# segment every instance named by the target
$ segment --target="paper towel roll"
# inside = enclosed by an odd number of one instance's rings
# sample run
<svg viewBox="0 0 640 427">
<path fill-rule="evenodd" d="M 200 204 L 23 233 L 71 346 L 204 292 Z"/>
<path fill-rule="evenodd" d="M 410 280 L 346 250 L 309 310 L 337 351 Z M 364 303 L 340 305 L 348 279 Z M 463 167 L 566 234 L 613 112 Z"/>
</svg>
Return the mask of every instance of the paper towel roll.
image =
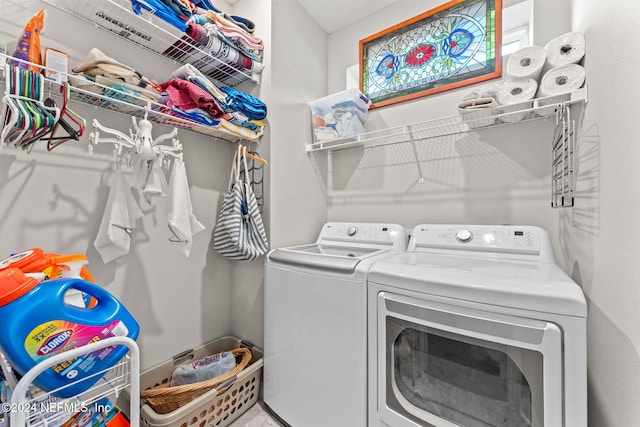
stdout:
<svg viewBox="0 0 640 427">
<path fill-rule="evenodd" d="M 544 97 L 568 94 L 582 86 L 585 82 L 586 74 L 585 68 L 577 64 L 570 64 L 568 65 L 553 68 L 546 72 L 543 77 L 540 86 L 540 95 Z"/>
<path fill-rule="evenodd" d="M 586 42 L 583 33 L 569 32 L 555 38 L 546 44 L 545 48 L 547 52 L 547 60 L 545 68 L 545 71 L 552 68 L 565 65 L 578 63 L 585 56 Z"/>
<path fill-rule="evenodd" d="M 511 55 L 508 61 L 506 73 L 508 77 L 515 78 L 531 78 L 537 81 L 539 81 L 547 56 L 547 52 L 545 48 L 537 46 L 530 46 L 518 50 Z"/>
<path fill-rule="evenodd" d="M 505 114 L 500 118 L 503 122 L 512 123 L 522 120 L 526 117 L 527 113 L 515 114 L 513 112 L 532 108 L 533 103 L 533 99 L 536 93 L 538 86 L 536 80 L 529 78 L 512 78 L 504 81 L 498 93 L 498 97 L 497 101 L 501 105 L 499 114 Z"/>
</svg>

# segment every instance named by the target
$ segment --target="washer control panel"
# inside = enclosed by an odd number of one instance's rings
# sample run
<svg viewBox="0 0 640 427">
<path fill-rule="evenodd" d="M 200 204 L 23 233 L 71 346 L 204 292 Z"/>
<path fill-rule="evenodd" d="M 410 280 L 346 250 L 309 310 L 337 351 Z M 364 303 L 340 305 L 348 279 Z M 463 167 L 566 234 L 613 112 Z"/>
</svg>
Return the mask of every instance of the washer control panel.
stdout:
<svg viewBox="0 0 640 427">
<path fill-rule="evenodd" d="M 398 248 L 405 249 L 408 240 L 406 230 L 402 226 L 395 224 L 369 223 L 339 223 L 335 222 L 325 224 L 317 241 L 327 243 L 328 241 L 391 245 L 394 249 Z"/>
<path fill-rule="evenodd" d="M 470 254 L 474 252 L 534 256 L 553 261 L 553 254 L 549 237 L 545 230 L 537 226 L 491 225 L 458 225 L 436 224 L 423 224 L 416 226 L 413 230 L 409 244 L 408 251 L 421 252 L 448 251 L 466 251 Z"/>
</svg>

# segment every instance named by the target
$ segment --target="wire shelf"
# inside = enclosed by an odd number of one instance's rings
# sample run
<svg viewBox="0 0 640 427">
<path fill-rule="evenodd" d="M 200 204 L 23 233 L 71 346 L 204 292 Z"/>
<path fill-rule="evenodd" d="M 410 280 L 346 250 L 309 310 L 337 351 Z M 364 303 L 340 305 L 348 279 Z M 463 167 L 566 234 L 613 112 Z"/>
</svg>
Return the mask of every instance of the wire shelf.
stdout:
<svg viewBox="0 0 640 427">
<path fill-rule="evenodd" d="M 516 124 L 531 121 L 555 118 L 558 110 L 562 105 L 583 102 L 586 98 L 586 88 L 582 88 L 569 96 L 556 96 L 537 99 L 523 103 L 472 112 L 468 114 L 451 116 L 364 133 L 353 137 L 316 141 L 306 144 L 306 152 L 371 148 L 407 142 L 416 142 L 455 135 L 483 129 Z"/>
<path fill-rule="evenodd" d="M 153 122 L 167 125 L 213 137 L 232 143 L 244 140 L 257 142 L 262 134 L 252 132 L 241 135 L 223 127 L 227 123 L 230 130 L 236 126 L 221 119 L 219 126 L 209 126 L 171 114 L 170 108 L 165 105 L 121 91 L 116 88 L 106 86 L 92 82 L 92 90 L 70 85 L 71 99 L 88 105 L 105 109 L 123 114 L 140 118 L 144 117 Z M 61 83 L 65 80 L 72 82 L 79 79 L 73 75 L 56 71 L 58 79 L 45 78 L 45 92 L 53 95 L 59 93 Z M 8 61 L 18 62 L 48 70 L 52 69 L 25 61 L 10 57 L 5 54 L 0 53 L 0 66 L 2 70 L 2 82 L 7 78 L 4 74 L 4 64 Z"/>
<path fill-rule="evenodd" d="M 205 75 L 224 85 L 235 86 L 246 81 L 257 82 L 259 73 L 264 65 L 252 60 L 253 71 L 239 65 L 241 54 L 236 48 L 224 42 L 217 41 L 210 47 L 200 45 L 185 33 L 143 9 L 140 16 L 133 12 L 131 2 L 127 0 L 41 0 L 68 14 L 95 25 L 100 28 L 148 50 L 182 64 L 191 63 Z"/>
<path fill-rule="evenodd" d="M 384 196 L 393 198 L 414 197 L 427 193 L 444 196 L 471 186 L 483 189 L 502 188 L 508 183 L 532 179 L 529 172 L 494 148 L 484 143 L 475 131 L 504 126 L 522 125 L 527 122 L 546 121 L 545 129 L 553 130 L 551 165 L 552 208 L 573 206 L 576 132 L 576 117 L 571 108 L 586 102 L 588 88 L 584 87 L 570 94 L 536 99 L 520 104 L 499 107 L 364 133 L 353 137 L 307 143 L 306 149 L 328 201 L 350 200 Z M 461 176 L 476 178 L 465 183 Z M 316 158 L 322 153 L 326 153 L 326 158 Z"/>
</svg>

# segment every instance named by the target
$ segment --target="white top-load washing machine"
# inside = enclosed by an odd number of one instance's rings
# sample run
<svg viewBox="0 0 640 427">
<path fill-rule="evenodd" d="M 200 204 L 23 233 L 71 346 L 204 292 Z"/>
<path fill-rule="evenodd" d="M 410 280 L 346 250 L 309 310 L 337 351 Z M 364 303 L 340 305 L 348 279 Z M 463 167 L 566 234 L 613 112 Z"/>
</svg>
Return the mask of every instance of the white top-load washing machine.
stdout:
<svg viewBox="0 0 640 427">
<path fill-rule="evenodd" d="M 555 263 L 548 235 L 543 229 L 531 226 L 435 225 L 419 225 L 413 229 L 407 252 L 376 263 L 369 271 L 369 426 L 413 427 L 417 426 L 582 427 L 587 426 L 586 361 L 586 303 L 582 290 Z"/>
<path fill-rule="evenodd" d="M 366 310 L 367 304 L 366 273 L 375 261 L 407 249 L 407 235 L 404 228 L 395 224 L 327 223 L 323 227 L 315 244 L 272 250 L 265 261 L 264 401 L 280 418 L 293 427 L 367 427 L 367 321 Z"/>
</svg>

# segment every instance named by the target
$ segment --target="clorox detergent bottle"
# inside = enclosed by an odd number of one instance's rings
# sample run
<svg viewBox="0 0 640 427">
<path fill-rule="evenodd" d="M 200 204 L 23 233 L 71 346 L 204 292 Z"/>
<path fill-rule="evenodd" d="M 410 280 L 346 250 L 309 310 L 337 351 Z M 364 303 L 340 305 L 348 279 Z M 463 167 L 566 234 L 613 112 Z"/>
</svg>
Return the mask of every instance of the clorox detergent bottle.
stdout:
<svg viewBox="0 0 640 427">
<path fill-rule="evenodd" d="M 79 278 L 63 278 L 40 282 L 32 277 L 27 277 L 19 268 L 8 268 L 0 271 L 0 312 L 4 333 L 0 334 L 0 347 L 15 370 L 23 374 L 44 359 L 58 353 L 114 336 L 127 336 L 135 340 L 140 330 L 137 322 L 117 299 L 101 287 Z M 68 386 L 54 394 L 59 397 L 69 397 L 87 390 L 100 379 L 102 375 L 90 376 L 116 364 L 129 350 L 123 345 L 109 347 L 54 365 L 36 378 L 35 385 L 48 392 L 64 386 Z M 65 300 L 65 293 L 76 290 L 95 298 L 96 304 L 89 308 L 68 304 Z"/>
</svg>

